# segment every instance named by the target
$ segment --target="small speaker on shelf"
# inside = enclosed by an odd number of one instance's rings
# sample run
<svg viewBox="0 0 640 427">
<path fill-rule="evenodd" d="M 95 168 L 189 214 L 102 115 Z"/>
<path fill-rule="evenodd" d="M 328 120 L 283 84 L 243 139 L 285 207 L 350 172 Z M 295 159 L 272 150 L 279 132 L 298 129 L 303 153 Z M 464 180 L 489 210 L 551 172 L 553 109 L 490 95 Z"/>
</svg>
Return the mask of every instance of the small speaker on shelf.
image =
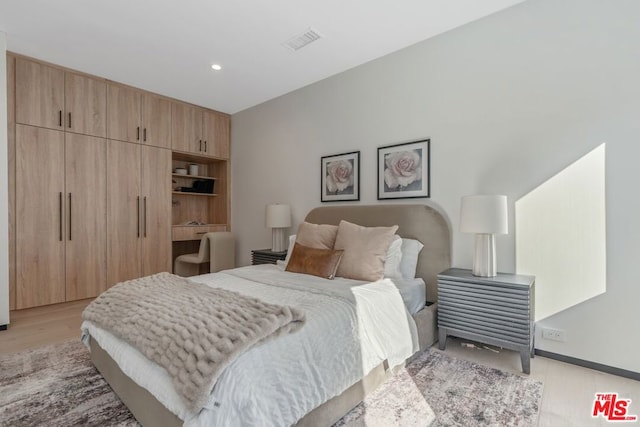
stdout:
<svg viewBox="0 0 640 427">
<path fill-rule="evenodd" d="M 210 180 L 195 180 L 193 183 L 193 188 L 195 192 L 200 193 L 205 193 L 212 194 L 214 191 L 214 182 L 216 181 Z"/>
</svg>

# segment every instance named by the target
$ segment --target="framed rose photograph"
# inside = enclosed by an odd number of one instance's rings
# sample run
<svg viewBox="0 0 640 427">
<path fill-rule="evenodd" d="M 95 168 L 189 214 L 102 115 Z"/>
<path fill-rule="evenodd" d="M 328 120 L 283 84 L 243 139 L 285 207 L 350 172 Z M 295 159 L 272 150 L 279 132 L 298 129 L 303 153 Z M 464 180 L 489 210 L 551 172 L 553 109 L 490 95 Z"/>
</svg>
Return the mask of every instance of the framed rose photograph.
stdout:
<svg viewBox="0 0 640 427">
<path fill-rule="evenodd" d="M 430 198 L 430 139 L 416 141 L 380 147 L 378 149 L 378 200 L 387 199 L 422 198 Z"/>
<path fill-rule="evenodd" d="M 353 152 L 321 157 L 321 202 L 346 201 L 358 201 L 359 197 L 360 151 Z"/>
</svg>

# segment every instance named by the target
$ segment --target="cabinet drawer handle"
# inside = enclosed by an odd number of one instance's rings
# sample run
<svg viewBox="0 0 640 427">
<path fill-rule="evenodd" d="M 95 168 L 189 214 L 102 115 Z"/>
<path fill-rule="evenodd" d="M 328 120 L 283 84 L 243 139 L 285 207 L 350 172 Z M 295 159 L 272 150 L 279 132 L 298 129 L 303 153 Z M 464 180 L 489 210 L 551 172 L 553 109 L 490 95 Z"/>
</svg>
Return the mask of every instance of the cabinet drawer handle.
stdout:
<svg viewBox="0 0 640 427">
<path fill-rule="evenodd" d="M 59 192 L 59 241 L 63 241 L 63 197 L 62 192 Z"/>
<path fill-rule="evenodd" d="M 71 128 L 72 126 L 72 115 L 70 111 L 68 114 L 68 127 Z"/>
<path fill-rule="evenodd" d="M 208 233 L 206 232 L 208 231 L 203 231 L 201 232 L 197 232 L 194 234 L 201 235 Z"/>
<path fill-rule="evenodd" d="M 147 235 L 147 197 L 145 196 L 143 200 L 144 200 L 144 209 L 143 213 L 144 217 L 144 236 L 146 239 Z"/>
<path fill-rule="evenodd" d="M 202 151 L 202 140 L 199 140 L 199 151 Z"/>
<path fill-rule="evenodd" d="M 63 126 L 62 121 L 62 110 L 59 110 L 59 121 L 58 126 L 62 127 Z"/>
<path fill-rule="evenodd" d="M 140 128 L 138 125 L 137 130 L 137 141 L 141 140 L 140 139 Z"/>
<path fill-rule="evenodd" d="M 73 193 L 69 192 L 69 241 L 72 241 L 72 194 Z"/>
<path fill-rule="evenodd" d="M 147 130 L 145 127 L 143 130 L 143 141 L 145 141 L 146 143 L 147 139 Z"/>
<path fill-rule="evenodd" d="M 138 195 L 136 204 L 137 208 L 137 236 L 139 239 L 140 235 L 140 198 Z"/>
<path fill-rule="evenodd" d="M 207 142 L 205 139 L 204 144 L 204 151 L 207 152 Z"/>
</svg>

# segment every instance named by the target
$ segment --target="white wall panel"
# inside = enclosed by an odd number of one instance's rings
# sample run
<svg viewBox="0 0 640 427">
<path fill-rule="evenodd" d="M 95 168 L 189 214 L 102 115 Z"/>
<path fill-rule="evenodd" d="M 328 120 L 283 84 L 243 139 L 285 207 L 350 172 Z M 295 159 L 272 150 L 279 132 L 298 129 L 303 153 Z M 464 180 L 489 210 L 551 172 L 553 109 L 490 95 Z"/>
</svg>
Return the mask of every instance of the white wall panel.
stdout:
<svg viewBox="0 0 640 427">
<path fill-rule="evenodd" d="M 545 326 L 567 330 L 567 343 L 537 339 L 539 349 L 640 372 L 640 340 L 632 339 L 640 293 L 636 271 L 640 252 L 640 198 L 635 196 L 640 185 L 638 162 L 640 158 L 640 58 L 638 54 L 640 2 L 629 0 L 606 1 L 596 0 L 535 0 L 518 5 L 232 116 L 232 207 L 234 230 L 238 238 L 238 261 L 248 265 L 251 249 L 269 247 L 270 230 L 264 227 L 264 206 L 271 202 L 291 204 L 295 228 L 309 209 L 320 205 L 320 157 L 326 155 L 361 150 L 361 204 L 378 203 L 376 196 L 376 147 L 431 137 L 431 198 L 446 211 L 453 226 L 453 266 L 471 268 L 474 236 L 457 232 L 460 197 L 467 194 L 506 194 L 509 198 L 510 230 L 514 230 L 514 202 L 606 141 L 607 292 L 544 319 Z M 515 233 L 497 237 L 498 270 L 515 272 Z"/>
</svg>

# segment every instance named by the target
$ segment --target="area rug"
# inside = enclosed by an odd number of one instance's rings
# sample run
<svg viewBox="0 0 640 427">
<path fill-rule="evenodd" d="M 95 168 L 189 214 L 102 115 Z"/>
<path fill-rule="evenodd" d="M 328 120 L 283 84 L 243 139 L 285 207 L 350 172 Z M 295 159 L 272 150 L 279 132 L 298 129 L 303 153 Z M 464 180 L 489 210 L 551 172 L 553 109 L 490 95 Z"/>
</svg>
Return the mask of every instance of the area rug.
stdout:
<svg viewBox="0 0 640 427">
<path fill-rule="evenodd" d="M 346 427 L 427 426 L 431 427 L 460 426 L 537 426 L 543 387 L 542 382 L 456 358 L 434 350 L 423 353 L 372 393 L 361 403 L 337 423 L 333 427 Z"/>
<path fill-rule="evenodd" d="M 543 386 L 541 382 L 455 358 L 437 351 L 426 351 L 391 378 L 337 423 L 335 427 L 446 426 L 534 426 L 537 422 Z M 90 362 L 88 350 L 76 340 L 0 357 L 0 426 L 138 426 L 137 422 Z"/>
</svg>

